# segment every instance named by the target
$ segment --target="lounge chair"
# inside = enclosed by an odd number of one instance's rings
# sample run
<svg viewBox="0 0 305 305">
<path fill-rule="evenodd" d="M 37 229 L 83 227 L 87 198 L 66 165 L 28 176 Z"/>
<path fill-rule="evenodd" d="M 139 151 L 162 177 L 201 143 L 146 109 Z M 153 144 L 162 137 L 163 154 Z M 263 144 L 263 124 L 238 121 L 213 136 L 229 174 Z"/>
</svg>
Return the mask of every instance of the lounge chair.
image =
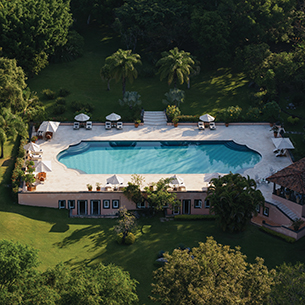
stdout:
<svg viewBox="0 0 305 305">
<path fill-rule="evenodd" d="M 281 149 L 278 153 L 277 152 L 275 156 L 277 157 L 284 156 L 286 155 L 286 150 L 285 149 Z"/>
<path fill-rule="evenodd" d="M 38 150 L 40 151 L 32 151 L 32 155 L 41 155 L 43 153 L 43 149 Z"/>
<path fill-rule="evenodd" d="M 216 130 L 216 126 L 215 122 L 210 122 L 209 125 L 210 130 Z"/>
<path fill-rule="evenodd" d="M 120 130 L 123 129 L 123 123 L 121 122 L 117 122 L 117 124 L 116 129 Z"/>
<path fill-rule="evenodd" d="M 204 124 L 203 122 L 198 122 L 198 129 L 200 130 L 204 130 L 205 129 Z"/>
<path fill-rule="evenodd" d="M 37 135 L 38 139 L 43 139 L 43 131 L 38 131 Z"/>
<path fill-rule="evenodd" d="M 75 130 L 79 130 L 80 127 L 79 122 L 74 122 L 73 130 L 74 129 Z"/>
<path fill-rule="evenodd" d="M 86 124 L 86 130 L 92 130 L 92 121 L 87 121 Z"/>
<path fill-rule="evenodd" d="M 111 122 L 107 121 L 105 123 L 105 128 L 106 130 L 110 130 L 112 127 L 111 126 Z"/>
<path fill-rule="evenodd" d="M 40 154 L 41 155 L 37 155 L 29 154 L 29 156 L 30 160 L 34 161 L 38 161 L 42 159 L 42 155 Z"/>
</svg>

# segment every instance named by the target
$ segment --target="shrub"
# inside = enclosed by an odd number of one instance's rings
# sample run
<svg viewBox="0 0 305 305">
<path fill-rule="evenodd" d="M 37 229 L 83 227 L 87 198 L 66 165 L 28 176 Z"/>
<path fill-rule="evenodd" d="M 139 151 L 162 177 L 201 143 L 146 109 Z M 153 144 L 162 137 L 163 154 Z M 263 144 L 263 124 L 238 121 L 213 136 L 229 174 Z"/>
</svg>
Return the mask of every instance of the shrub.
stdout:
<svg viewBox="0 0 305 305">
<path fill-rule="evenodd" d="M 53 91 L 49 89 L 44 89 L 42 92 L 45 98 L 49 100 L 55 99 L 56 95 L 57 94 Z"/>
<path fill-rule="evenodd" d="M 83 102 L 75 101 L 71 103 L 71 107 L 74 111 L 78 111 L 79 113 L 84 112 L 92 112 L 94 109 L 94 105 L 92 103 L 88 102 Z"/>
<path fill-rule="evenodd" d="M 58 99 L 57 97 L 55 101 L 57 105 L 66 105 L 66 100 L 62 97 L 58 97 Z"/>
<path fill-rule="evenodd" d="M 123 240 L 123 233 L 118 233 L 120 234 L 117 234 L 116 240 L 118 244 L 122 244 Z"/>
<path fill-rule="evenodd" d="M 59 95 L 61 97 L 65 97 L 69 95 L 70 93 L 70 91 L 69 90 L 64 88 L 60 88 L 58 96 Z"/>
<path fill-rule="evenodd" d="M 291 124 L 292 125 L 294 125 L 298 123 L 299 122 L 299 118 L 298 117 L 294 117 L 290 116 L 287 118 L 287 122 Z"/>
<path fill-rule="evenodd" d="M 173 218 L 176 220 L 215 220 L 216 218 L 216 216 L 214 215 L 177 215 Z"/>
<path fill-rule="evenodd" d="M 281 233 L 277 232 L 265 227 L 261 227 L 258 229 L 264 232 L 279 238 L 289 243 L 293 243 L 297 240 L 296 239 L 285 235 Z"/>
<path fill-rule="evenodd" d="M 168 107 L 166 109 L 166 114 L 168 117 L 169 121 L 172 121 L 173 118 L 179 116 L 181 113 L 178 107 L 174 105 L 168 105 Z"/>
<path fill-rule="evenodd" d="M 53 113 L 56 115 L 63 114 L 67 109 L 68 108 L 64 105 L 59 104 L 55 104 L 55 106 L 53 110 Z"/>
<path fill-rule="evenodd" d="M 178 115 L 177 118 L 178 118 L 180 122 L 197 122 L 199 121 L 199 117 L 194 115 Z"/>
<path fill-rule="evenodd" d="M 260 120 L 261 113 L 260 109 L 256 107 L 252 107 L 250 106 L 246 115 L 246 118 L 247 120 L 253 122 L 251 121 L 256 121 Z"/>
<path fill-rule="evenodd" d="M 132 244 L 134 243 L 136 238 L 134 234 L 130 232 L 129 232 L 125 238 L 125 244 Z"/>
</svg>

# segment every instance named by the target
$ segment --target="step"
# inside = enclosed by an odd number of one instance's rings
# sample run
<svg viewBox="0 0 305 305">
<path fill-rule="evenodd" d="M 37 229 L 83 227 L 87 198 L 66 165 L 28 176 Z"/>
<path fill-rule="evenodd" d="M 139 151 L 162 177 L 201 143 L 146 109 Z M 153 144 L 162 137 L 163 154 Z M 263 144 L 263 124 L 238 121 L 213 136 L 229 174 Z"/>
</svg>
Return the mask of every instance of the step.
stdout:
<svg viewBox="0 0 305 305">
<path fill-rule="evenodd" d="M 145 111 L 143 117 L 144 125 L 153 126 L 157 126 L 166 125 L 167 121 L 167 119 L 165 113 L 162 111 Z"/>
</svg>

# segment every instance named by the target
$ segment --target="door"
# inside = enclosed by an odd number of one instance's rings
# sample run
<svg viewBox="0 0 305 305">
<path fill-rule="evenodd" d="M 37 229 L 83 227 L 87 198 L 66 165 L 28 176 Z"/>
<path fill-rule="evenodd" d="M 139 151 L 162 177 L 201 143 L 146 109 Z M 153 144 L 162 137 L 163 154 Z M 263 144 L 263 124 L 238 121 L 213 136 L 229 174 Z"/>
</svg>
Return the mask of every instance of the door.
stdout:
<svg viewBox="0 0 305 305">
<path fill-rule="evenodd" d="M 100 213 L 100 200 L 91 200 L 91 215 L 99 215 Z"/>
<path fill-rule="evenodd" d="M 190 214 L 191 212 L 191 200 L 183 200 L 182 205 L 182 214 Z"/>
<path fill-rule="evenodd" d="M 87 215 L 87 200 L 78 200 L 78 214 L 81 215 Z"/>
</svg>

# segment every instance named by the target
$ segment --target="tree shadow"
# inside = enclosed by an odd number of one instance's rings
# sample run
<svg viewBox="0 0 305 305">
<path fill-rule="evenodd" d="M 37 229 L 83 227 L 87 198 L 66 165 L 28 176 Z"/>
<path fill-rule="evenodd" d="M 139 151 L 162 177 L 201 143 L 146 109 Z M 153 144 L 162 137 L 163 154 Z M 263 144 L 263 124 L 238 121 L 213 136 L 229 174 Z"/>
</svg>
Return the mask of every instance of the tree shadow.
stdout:
<svg viewBox="0 0 305 305">
<path fill-rule="evenodd" d="M 69 230 L 69 225 L 65 223 L 55 223 L 52 227 L 49 232 L 63 233 Z"/>
</svg>

